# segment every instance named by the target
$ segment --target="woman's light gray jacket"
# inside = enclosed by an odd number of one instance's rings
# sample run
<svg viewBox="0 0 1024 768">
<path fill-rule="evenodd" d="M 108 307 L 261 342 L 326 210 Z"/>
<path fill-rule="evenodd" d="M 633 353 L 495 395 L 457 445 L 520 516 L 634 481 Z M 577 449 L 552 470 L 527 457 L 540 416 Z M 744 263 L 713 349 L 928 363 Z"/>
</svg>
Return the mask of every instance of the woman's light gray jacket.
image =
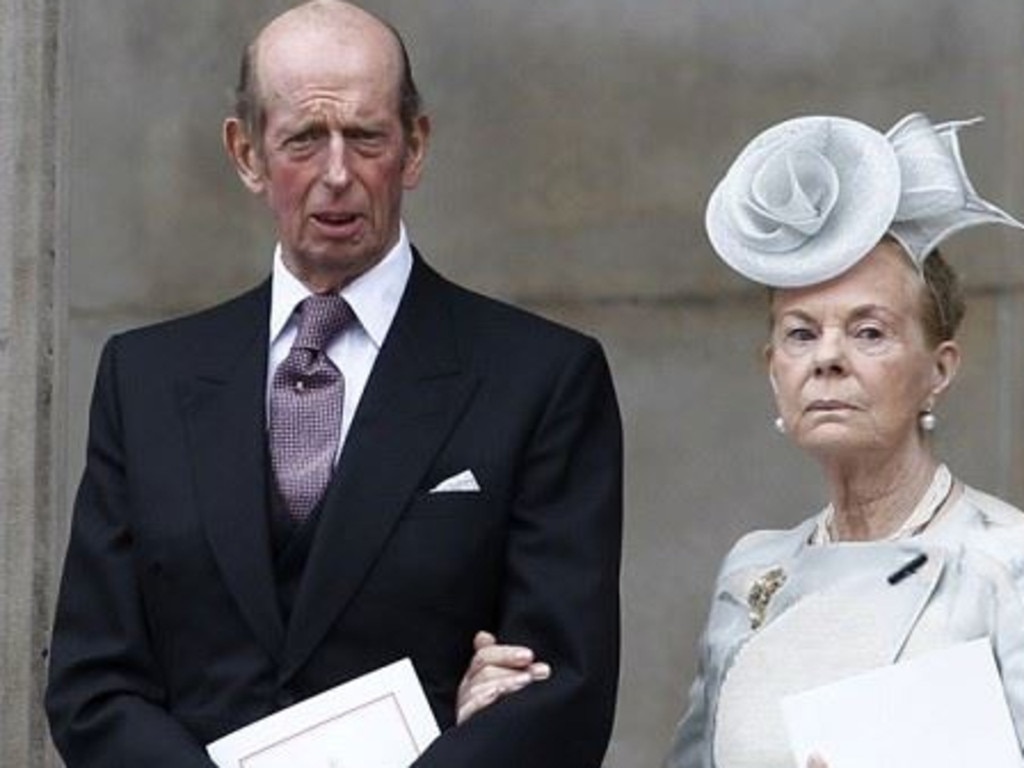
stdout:
<svg viewBox="0 0 1024 768">
<path fill-rule="evenodd" d="M 858 580 L 856 595 L 872 600 L 889 653 L 888 663 L 897 662 L 918 627 L 918 621 L 928 606 L 941 606 L 948 635 L 963 641 L 990 636 L 1020 743 L 1024 741 L 1024 513 L 1001 500 L 968 487 L 952 507 L 923 534 L 894 542 L 859 545 L 858 566 L 852 573 L 847 558 L 833 555 L 844 547 L 808 545 L 817 517 L 786 531 L 756 531 L 741 538 L 724 560 L 717 580 L 709 618 L 701 644 L 698 673 L 690 691 L 689 710 L 678 727 L 666 765 L 670 768 L 714 768 L 714 726 L 720 686 L 735 654 L 751 635 L 748 596 L 752 583 L 778 565 L 787 572 L 787 582 L 767 606 L 766 623 L 802 598 L 847 580 Z M 891 586 L 886 578 L 923 552 L 928 557 L 924 565 L 911 576 Z"/>
</svg>

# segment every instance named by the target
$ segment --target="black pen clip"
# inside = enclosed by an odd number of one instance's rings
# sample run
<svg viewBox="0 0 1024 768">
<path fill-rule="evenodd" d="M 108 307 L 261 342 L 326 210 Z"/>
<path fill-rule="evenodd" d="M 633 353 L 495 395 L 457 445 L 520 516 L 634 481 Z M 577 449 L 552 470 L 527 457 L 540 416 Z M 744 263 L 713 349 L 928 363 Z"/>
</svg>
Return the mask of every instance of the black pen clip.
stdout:
<svg viewBox="0 0 1024 768">
<path fill-rule="evenodd" d="M 926 553 L 920 553 L 904 565 L 888 576 L 887 580 L 890 585 L 895 585 L 912 575 L 922 567 L 928 559 Z"/>
</svg>

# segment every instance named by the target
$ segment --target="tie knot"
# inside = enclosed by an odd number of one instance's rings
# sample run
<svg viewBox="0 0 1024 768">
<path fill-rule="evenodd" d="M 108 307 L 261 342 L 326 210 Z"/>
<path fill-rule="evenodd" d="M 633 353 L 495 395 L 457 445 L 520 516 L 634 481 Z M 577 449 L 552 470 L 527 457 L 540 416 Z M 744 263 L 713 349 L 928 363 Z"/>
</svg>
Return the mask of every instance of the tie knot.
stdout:
<svg viewBox="0 0 1024 768">
<path fill-rule="evenodd" d="M 322 352 L 325 347 L 342 329 L 351 317 L 351 311 L 346 301 L 340 295 L 321 295 L 317 294 L 309 297 L 300 304 L 299 329 L 293 346 Z"/>
</svg>

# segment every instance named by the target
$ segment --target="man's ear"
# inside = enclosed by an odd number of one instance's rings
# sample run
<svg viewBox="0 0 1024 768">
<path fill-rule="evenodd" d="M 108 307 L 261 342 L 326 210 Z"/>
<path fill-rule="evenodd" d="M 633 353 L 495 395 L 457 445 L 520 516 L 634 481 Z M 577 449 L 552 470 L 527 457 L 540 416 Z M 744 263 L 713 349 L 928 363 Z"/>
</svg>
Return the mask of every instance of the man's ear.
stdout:
<svg viewBox="0 0 1024 768">
<path fill-rule="evenodd" d="M 223 141 L 226 152 L 233 163 L 240 178 L 245 185 L 253 194 L 262 195 L 265 189 L 265 178 L 263 158 L 259 148 L 255 145 L 242 121 L 235 117 L 229 117 L 224 121 L 223 130 Z"/>
<path fill-rule="evenodd" d="M 413 123 L 412 130 L 406 138 L 405 158 L 403 163 L 402 180 L 404 189 L 411 190 L 418 185 L 424 165 L 431 132 L 431 122 L 427 114 L 419 114 Z"/>
</svg>

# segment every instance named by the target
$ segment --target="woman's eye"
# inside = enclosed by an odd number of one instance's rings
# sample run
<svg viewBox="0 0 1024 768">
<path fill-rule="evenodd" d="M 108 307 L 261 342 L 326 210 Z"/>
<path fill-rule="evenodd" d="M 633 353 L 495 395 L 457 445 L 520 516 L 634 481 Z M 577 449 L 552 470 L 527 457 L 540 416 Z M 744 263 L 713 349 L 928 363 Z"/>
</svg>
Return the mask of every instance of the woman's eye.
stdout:
<svg viewBox="0 0 1024 768">
<path fill-rule="evenodd" d="M 867 341 L 875 341 L 880 340 L 885 337 L 882 329 L 874 326 L 864 326 L 856 329 L 855 334 L 856 338 Z"/>
<path fill-rule="evenodd" d="M 803 342 L 812 341 L 815 337 L 813 332 L 811 329 L 804 327 L 795 327 L 787 330 L 785 334 L 786 339 L 790 341 Z"/>
</svg>

